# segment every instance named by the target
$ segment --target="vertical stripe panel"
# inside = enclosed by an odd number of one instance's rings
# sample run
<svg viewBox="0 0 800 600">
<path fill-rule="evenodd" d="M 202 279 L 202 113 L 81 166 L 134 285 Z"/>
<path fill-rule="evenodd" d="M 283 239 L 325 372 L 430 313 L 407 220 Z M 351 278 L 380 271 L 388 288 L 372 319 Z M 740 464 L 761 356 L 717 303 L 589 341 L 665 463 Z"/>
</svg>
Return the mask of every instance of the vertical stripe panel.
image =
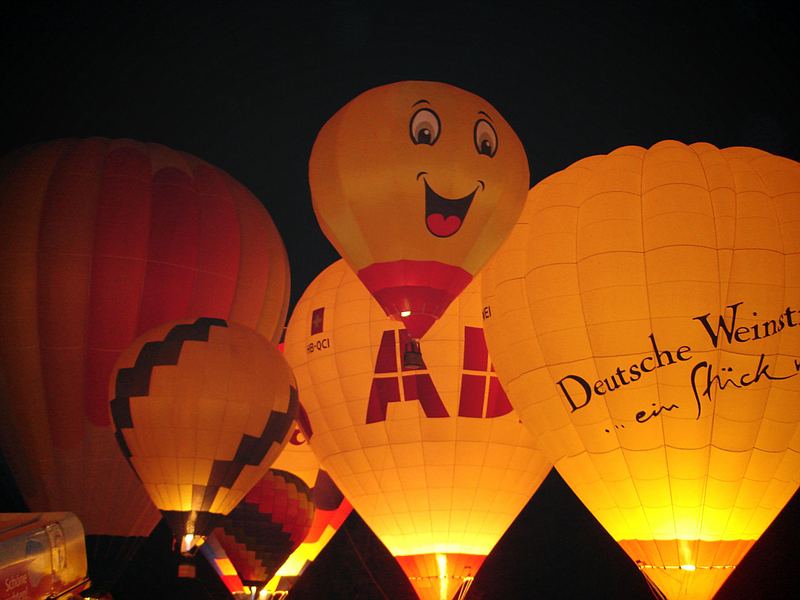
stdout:
<svg viewBox="0 0 800 600">
<path fill-rule="evenodd" d="M 270 262 L 269 277 L 260 320 L 256 329 L 272 342 L 277 344 L 282 338 L 287 319 L 290 296 L 290 269 L 288 257 L 283 241 L 273 221 L 267 213 L 268 220 L 267 224 L 268 258 Z"/>
<path fill-rule="evenodd" d="M 111 426 L 108 411 L 108 381 L 114 362 L 121 351 L 129 345 L 139 332 L 137 328 L 139 304 L 145 277 L 151 197 L 150 163 L 147 156 L 140 147 L 125 145 L 114 149 L 108 154 L 101 178 L 101 186 L 97 209 L 90 307 L 89 340 L 86 368 L 86 409 L 89 420 L 92 424 L 103 427 Z"/>
<path fill-rule="evenodd" d="M 51 400 L 48 404 L 48 416 L 54 444 L 58 449 L 73 448 L 82 444 L 85 364 L 87 339 L 87 327 L 96 205 L 99 191 L 99 178 L 108 142 L 98 138 L 81 141 L 67 151 L 54 169 L 44 203 L 39 234 L 38 282 L 39 330 L 44 387 L 46 396 Z M 76 477 L 82 480 L 81 465 L 77 465 Z M 63 477 L 71 476 L 60 468 Z"/>
<path fill-rule="evenodd" d="M 151 217 L 147 268 L 139 315 L 138 332 L 145 332 L 165 322 L 183 318 L 195 318 L 203 315 L 188 314 L 197 273 L 198 247 L 200 243 L 200 223 L 198 195 L 191 177 L 185 171 L 169 167 L 156 172 L 153 177 Z"/>
<path fill-rule="evenodd" d="M 198 268 L 194 289 L 189 308 L 190 313 L 208 317 L 229 318 L 233 303 L 240 263 L 240 239 L 239 222 L 234 201 L 225 182 L 226 176 L 207 164 L 201 163 L 194 168 L 195 185 L 200 202 L 199 211 L 200 242 L 198 250 L 197 263 Z"/>
<path fill-rule="evenodd" d="M 230 319 L 235 322 L 241 323 L 255 329 L 259 326 L 270 274 L 271 264 L 270 250 L 267 237 L 264 233 L 271 219 L 265 210 L 247 190 L 231 178 L 227 178 L 231 194 L 236 202 L 239 220 L 241 245 L 239 278 Z M 263 331 L 258 331 L 264 335 Z"/>
</svg>

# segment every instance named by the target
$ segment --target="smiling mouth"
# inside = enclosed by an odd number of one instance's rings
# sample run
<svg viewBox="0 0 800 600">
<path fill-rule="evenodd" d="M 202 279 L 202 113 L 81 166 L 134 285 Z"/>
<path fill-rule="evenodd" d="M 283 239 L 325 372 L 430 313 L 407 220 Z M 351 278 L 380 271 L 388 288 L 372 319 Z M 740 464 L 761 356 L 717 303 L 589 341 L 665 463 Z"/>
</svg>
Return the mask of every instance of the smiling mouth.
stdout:
<svg viewBox="0 0 800 600">
<path fill-rule="evenodd" d="M 428 185 L 427 181 L 423 178 L 425 186 L 426 225 L 430 233 L 437 237 L 444 238 L 454 235 L 461 227 L 475 195 L 478 189 L 477 187 L 469 194 L 463 198 L 451 199 L 440 196 Z"/>
</svg>

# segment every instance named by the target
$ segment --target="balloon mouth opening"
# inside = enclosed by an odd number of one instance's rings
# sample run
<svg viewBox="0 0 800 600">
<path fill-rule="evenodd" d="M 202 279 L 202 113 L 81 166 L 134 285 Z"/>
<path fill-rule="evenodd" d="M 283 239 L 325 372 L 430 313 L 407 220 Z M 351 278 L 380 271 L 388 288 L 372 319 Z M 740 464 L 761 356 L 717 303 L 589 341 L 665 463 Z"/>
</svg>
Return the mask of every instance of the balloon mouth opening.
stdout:
<svg viewBox="0 0 800 600">
<path fill-rule="evenodd" d="M 485 555 L 476 555 L 445 552 L 441 553 L 427 553 L 415 555 L 399 555 L 395 557 L 420 598 L 435 598 L 439 600 L 459 600 L 466 597 L 473 581 L 485 558 Z"/>
<path fill-rule="evenodd" d="M 458 232 L 462 225 L 476 193 L 478 188 L 462 198 L 451 199 L 441 196 L 430 187 L 427 180 L 423 179 L 425 187 L 425 209 L 426 225 L 429 232 L 436 237 L 447 238 Z"/>
<path fill-rule="evenodd" d="M 410 339 L 405 345 L 403 355 L 403 366 L 404 370 L 418 370 L 426 368 L 423 360 L 419 341 L 415 339 Z"/>
<path fill-rule="evenodd" d="M 421 261 L 402 259 L 388 262 L 374 263 L 358 271 L 358 276 L 389 317 L 402 322 L 411 337 L 415 339 L 421 339 L 452 301 L 472 281 L 472 275 L 461 267 L 435 261 Z"/>
</svg>

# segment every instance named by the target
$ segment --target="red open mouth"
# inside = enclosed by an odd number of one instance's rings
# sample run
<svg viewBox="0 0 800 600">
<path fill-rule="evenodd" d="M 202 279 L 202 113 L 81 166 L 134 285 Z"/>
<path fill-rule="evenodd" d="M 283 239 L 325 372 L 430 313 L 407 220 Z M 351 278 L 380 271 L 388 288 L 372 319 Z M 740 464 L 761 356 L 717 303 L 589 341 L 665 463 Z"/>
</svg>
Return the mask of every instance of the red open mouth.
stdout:
<svg viewBox="0 0 800 600">
<path fill-rule="evenodd" d="M 477 188 L 465 197 L 458 199 L 449 199 L 441 196 L 431 189 L 426 180 L 423 179 L 425 187 L 426 224 L 430 233 L 437 237 L 444 238 L 454 235 L 460 228 L 465 218 L 476 192 Z"/>
</svg>

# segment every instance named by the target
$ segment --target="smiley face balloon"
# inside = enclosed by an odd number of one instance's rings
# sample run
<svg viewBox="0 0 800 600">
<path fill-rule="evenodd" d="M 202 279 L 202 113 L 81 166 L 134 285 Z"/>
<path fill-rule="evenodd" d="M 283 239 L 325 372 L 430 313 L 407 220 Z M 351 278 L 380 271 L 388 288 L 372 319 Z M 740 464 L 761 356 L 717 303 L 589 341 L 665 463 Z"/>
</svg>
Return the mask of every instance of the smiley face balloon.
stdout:
<svg viewBox="0 0 800 600">
<path fill-rule="evenodd" d="M 412 337 L 419 339 L 480 270 L 510 232 L 524 204 L 529 184 L 527 154 L 515 133 L 494 107 L 478 96 L 448 84 L 423 81 L 404 81 L 367 90 L 344 106 L 322 127 L 311 151 L 309 177 L 314 210 L 324 233 L 389 316 L 402 321 Z"/>
</svg>

